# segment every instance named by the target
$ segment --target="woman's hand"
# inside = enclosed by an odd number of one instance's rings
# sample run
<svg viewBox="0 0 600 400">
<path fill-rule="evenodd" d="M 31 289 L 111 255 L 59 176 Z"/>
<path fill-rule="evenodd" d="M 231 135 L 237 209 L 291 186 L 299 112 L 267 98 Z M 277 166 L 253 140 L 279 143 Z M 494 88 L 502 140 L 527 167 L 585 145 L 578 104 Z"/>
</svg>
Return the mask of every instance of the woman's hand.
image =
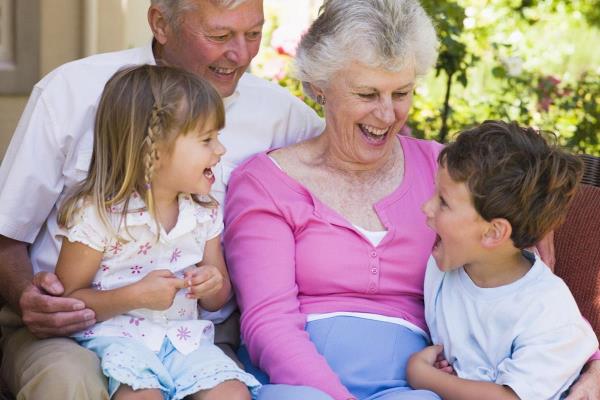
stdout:
<svg viewBox="0 0 600 400">
<path fill-rule="evenodd" d="M 553 272 L 556 260 L 555 256 L 554 237 L 554 231 L 551 231 L 538 242 L 535 246 L 542 260 Z"/>
<path fill-rule="evenodd" d="M 571 388 L 568 396 L 565 400 L 600 400 L 600 360 L 594 360 L 588 362 L 587 366 L 581 374 L 578 380 Z"/>
<path fill-rule="evenodd" d="M 134 284 L 136 289 L 136 294 L 143 308 L 155 310 L 166 310 L 172 305 L 176 294 L 178 290 L 185 287 L 185 283 L 183 279 L 177 278 L 171 271 L 164 269 L 151 271 L 138 282 Z"/>
</svg>

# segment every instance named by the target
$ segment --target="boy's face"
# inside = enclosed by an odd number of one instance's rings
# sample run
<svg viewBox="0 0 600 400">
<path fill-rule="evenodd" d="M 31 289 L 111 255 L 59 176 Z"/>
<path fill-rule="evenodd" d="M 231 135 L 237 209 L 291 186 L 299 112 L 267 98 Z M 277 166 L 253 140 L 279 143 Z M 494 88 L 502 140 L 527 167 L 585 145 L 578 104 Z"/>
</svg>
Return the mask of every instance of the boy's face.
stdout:
<svg viewBox="0 0 600 400">
<path fill-rule="evenodd" d="M 446 168 L 440 166 L 436 179 L 436 192 L 421 208 L 427 218 L 427 225 L 437 233 L 436 241 L 432 250 L 432 254 L 439 268 L 443 271 L 450 271 L 477 261 L 482 253 L 481 239 L 487 229 L 487 223 L 478 213 L 473 206 L 470 193 L 465 183 L 460 183 L 452 180 Z"/>
</svg>

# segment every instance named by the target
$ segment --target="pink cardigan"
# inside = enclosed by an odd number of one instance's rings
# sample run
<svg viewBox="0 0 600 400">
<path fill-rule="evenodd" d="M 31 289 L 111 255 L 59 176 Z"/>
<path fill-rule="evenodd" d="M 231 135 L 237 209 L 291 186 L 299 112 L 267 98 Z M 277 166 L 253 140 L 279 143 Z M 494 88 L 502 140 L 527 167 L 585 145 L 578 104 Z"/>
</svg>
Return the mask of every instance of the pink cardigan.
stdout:
<svg viewBox="0 0 600 400">
<path fill-rule="evenodd" d="M 426 330 L 423 302 L 423 282 L 426 263 L 434 240 L 434 234 L 426 225 L 420 206 L 432 195 L 440 143 L 399 136 L 404 151 L 405 169 L 403 183 L 391 194 L 377 203 L 374 208 L 389 232 L 376 248 L 344 218 L 314 197 L 306 188 L 279 169 L 263 152 L 243 163 L 231 176 L 225 203 L 226 228 L 224 234 L 227 262 L 242 313 L 241 324 L 242 336 L 253 362 L 269 374 L 271 382 L 315 387 L 338 399 L 352 397 L 310 340 L 305 330 L 306 314 L 345 311 L 370 313 L 403 318 Z"/>
</svg>

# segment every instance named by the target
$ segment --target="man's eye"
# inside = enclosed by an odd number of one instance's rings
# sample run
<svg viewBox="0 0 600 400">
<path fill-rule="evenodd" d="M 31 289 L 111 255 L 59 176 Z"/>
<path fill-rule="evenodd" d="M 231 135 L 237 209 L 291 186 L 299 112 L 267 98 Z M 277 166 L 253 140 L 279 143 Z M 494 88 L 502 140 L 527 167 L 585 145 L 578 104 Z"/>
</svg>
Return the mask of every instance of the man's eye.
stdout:
<svg viewBox="0 0 600 400">
<path fill-rule="evenodd" d="M 256 40 L 260 38 L 262 33 L 261 31 L 257 31 L 255 32 L 249 32 L 246 34 L 246 38 L 249 40 Z"/>
<path fill-rule="evenodd" d="M 210 36 L 210 39 L 214 41 L 221 42 L 225 41 L 229 38 L 229 34 L 224 34 L 226 35 L 214 35 Z"/>
</svg>

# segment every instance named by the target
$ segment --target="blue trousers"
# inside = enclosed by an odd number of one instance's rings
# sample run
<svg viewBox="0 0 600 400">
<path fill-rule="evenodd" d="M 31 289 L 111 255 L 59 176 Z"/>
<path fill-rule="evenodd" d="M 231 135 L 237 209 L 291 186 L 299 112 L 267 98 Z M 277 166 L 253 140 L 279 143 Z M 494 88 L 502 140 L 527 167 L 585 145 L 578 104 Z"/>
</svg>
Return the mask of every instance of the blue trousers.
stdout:
<svg viewBox="0 0 600 400">
<path fill-rule="evenodd" d="M 422 349 L 429 344 L 424 337 L 400 325 L 354 317 L 340 316 L 309 322 L 305 328 L 320 354 L 325 357 L 333 371 L 339 376 L 341 381 L 352 394 L 360 400 L 441 400 L 434 392 L 421 390 L 413 390 L 406 381 L 406 366 L 408 359 L 413 353 Z M 241 347 L 239 355 L 248 372 L 253 374 L 265 385 L 258 393 L 257 400 L 333 400 L 330 396 L 319 390 L 307 387 L 279 384 L 269 384 L 268 376 L 251 364 L 246 348 Z"/>
</svg>

